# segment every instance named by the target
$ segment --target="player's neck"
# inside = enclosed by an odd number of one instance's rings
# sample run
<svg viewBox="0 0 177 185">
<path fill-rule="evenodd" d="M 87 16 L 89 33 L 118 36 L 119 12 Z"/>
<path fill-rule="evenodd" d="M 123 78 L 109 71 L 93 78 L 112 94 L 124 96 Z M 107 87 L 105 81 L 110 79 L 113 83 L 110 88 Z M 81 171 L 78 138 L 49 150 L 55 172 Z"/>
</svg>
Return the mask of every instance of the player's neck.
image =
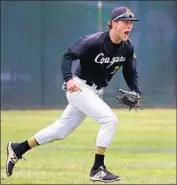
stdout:
<svg viewBox="0 0 177 185">
<path fill-rule="evenodd" d="M 122 40 L 116 37 L 115 36 L 114 31 L 111 29 L 110 28 L 109 34 L 111 41 L 115 44 L 119 44 L 121 41 Z"/>
</svg>

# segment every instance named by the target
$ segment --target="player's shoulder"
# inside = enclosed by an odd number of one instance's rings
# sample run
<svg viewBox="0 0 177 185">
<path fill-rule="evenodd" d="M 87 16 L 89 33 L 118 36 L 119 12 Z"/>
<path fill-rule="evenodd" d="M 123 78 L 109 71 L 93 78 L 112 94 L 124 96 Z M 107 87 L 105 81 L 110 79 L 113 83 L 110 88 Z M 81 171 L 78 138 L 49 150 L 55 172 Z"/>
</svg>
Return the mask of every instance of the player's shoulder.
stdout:
<svg viewBox="0 0 177 185">
<path fill-rule="evenodd" d="M 98 45 L 103 43 L 105 36 L 105 32 L 94 32 L 96 33 L 89 34 L 82 37 L 82 39 L 90 45 Z"/>
<path fill-rule="evenodd" d="M 69 49 L 72 50 L 76 48 L 80 50 L 82 48 L 86 49 L 90 47 L 92 45 L 96 45 L 96 42 L 97 44 L 100 40 L 100 38 L 103 32 L 95 32 L 97 33 L 88 34 L 84 36 L 79 37 L 78 39 L 69 46 Z"/>
</svg>

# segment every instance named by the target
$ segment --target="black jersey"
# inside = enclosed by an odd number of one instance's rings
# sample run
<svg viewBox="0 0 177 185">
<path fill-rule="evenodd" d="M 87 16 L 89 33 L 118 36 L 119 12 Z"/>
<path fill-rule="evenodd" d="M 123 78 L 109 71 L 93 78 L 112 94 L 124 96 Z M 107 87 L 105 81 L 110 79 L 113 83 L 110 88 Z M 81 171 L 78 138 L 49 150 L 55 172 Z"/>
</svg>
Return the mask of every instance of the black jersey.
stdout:
<svg viewBox="0 0 177 185">
<path fill-rule="evenodd" d="M 140 93 L 137 71 L 136 70 L 136 65 L 134 55 L 134 48 L 130 40 L 120 42 L 119 44 L 114 44 L 110 39 L 108 30 L 105 32 L 99 32 L 82 37 L 76 42 L 69 46 L 68 51 L 63 55 L 62 66 L 61 68 L 64 80 L 66 81 L 72 77 L 71 69 L 72 61 L 78 59 L 80 60 L 80 64 L 75 71 L 75 75 L 82 79 L 89 81 L 97 85 L 97 86 L 106 87 L 113 76 L 116 72 L 121 66 L 123 67 L 122 72 L 127 84 L 130 89 Z"/>
</svg>

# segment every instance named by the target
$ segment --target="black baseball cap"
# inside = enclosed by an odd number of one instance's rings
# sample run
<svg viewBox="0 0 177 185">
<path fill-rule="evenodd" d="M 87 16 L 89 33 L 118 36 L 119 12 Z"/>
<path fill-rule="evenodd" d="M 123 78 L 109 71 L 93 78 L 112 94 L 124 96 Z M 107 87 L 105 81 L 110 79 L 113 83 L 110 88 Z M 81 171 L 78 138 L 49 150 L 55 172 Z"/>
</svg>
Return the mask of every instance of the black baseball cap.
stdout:
<svg viewBox="0 0 177 185">
<path fill-rule="evenodd" d="M 126 7 L 119 7 L 115 8 L 112 12 L 111 16 L 111 20 L 109 21 L 116 21 L 118 20 L 127 21 L 125 20 L 130 21 L 138 21 L 140 20 L 136 19 L 134 13 L 132 13 L 130 9 Z"/>
</svg>

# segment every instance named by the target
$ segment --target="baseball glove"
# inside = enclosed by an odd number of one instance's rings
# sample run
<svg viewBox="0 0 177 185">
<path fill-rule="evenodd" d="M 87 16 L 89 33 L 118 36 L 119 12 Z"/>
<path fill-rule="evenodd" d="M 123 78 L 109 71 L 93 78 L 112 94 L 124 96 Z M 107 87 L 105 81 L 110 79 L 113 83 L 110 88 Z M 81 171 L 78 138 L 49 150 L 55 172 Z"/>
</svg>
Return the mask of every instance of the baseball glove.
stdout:
<svg viewBox="0 0 177 185">
<path fill-rule="evenodd" d="M 116 99 L 120 100 L 119 101 L 119 103 L 122 103 L 120 104 L 125 105 L 129 107 L 129 112 L 132 108 L 136 108 L 135 109 L 137 112 L 137 108 L 143 109 L 141 108 L 140 107 L 140 94 L 136 92 L 132 91 L 122 90 L 124 89 L 119 88 L 118 91 L 119 92 L 123 94 L 123 96 L 122 97 L 118 96 L 116 96 Z"/>
</svg>

